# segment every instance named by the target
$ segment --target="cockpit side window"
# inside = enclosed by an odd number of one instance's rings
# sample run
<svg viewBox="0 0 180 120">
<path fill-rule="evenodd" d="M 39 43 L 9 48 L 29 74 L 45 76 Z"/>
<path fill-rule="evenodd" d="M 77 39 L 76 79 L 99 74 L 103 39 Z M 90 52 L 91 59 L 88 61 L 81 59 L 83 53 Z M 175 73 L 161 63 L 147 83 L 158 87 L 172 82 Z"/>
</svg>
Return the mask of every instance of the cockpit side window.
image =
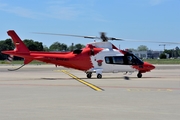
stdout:
<svg viewBox="0 0 180 120">
<path fill-rule="evenodd" d="M 134 55 L 132 54 L 128 54 L 124 56 L 126 61 L 127 61 L 126 64 L 135 65 L 142 65 L 144 63 Z"/>
</svg>

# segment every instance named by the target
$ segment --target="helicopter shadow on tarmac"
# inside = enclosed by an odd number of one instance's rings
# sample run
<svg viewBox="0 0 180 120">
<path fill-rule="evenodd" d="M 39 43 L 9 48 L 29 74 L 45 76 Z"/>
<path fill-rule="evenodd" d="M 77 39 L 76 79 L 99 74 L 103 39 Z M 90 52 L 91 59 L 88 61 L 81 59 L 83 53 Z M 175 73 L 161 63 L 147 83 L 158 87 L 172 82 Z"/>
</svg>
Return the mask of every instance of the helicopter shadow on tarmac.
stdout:
<svg viewBox="0 0 180 120">
<path fill-rule="evenodd" d="M 94 77 L 95 78 L 91 77 L 93 78 L 78 77 L 79 79 L 90 80 L 102 80 L 102 82 L 104 78 L 104 80 L 107 79 L 120 80 L 130 80 L 137 79 L 137 77 L 136 77 L 122 76 L 120 77 L 103 77 L 102 79 L 98 79 Z M 72 80 L 75 78 L 58 78 L 60 77 L 56 78 L 56 77 L 51 78 L 45 77 L 47 78 L 41 78 L 39 79 L 46 80 Z M 143 80 L 149 78 L 163 78 L 161 77 L 142 77 L 144 78 L 139 78 L 139 80 Z"/>
</svg>

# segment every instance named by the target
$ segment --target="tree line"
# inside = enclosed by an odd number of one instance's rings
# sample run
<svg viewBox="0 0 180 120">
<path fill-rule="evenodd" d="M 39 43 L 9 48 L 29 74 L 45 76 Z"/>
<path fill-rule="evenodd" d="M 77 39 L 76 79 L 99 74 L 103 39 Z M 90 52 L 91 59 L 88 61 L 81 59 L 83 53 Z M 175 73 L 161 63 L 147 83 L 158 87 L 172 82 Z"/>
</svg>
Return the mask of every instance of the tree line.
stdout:
<svg viewBox="0 0 180 120">
<path fill-rule="evenodd" d="M 55 42 L 48 47 L 41 42 L 36 41 L 29 39 L 24 39 L 23 41 L 30 51 L 71 51 L 77 49 L 81 49 L 86 46 L 85 45 L 78 43 L 80 44 L 75 44 L 75 46 L 72 42 L 72 45 L 69 46 L 63 43 L 57 42 Z M 0 60 L 4 60 L 7 59 L 8 55 L 2 54 L 1 51 L 9 50 L 13 50 L 15 47 L 11 39 L 8 39 L 4 40 L 0 40 Z M 180 57 L 180 51 L 179 47 L 174 48 L 176 49 L 171 49 L 169 50 L 165 49 L 163 53 L 160 56 L 161 59 L 165 59 L 167 58 L 167 54 L 169 55 L 168 57 L 171 58 L 175 58 Z M 147 51 L 149 50 L 147 46 L 143 45 L 141 45 L 136 49 L 131 48 L 128 50 L 135 51 Z M 14 56 L 14 60 L 20 60 L 23 58 L 15 57 Z"/>
<path fill-rule="evenodd" d="M 174 49 L 168 49 L 170 50 L 165 49 L 164 51 L 160 56 L 161 59 L 166 59 L 168 57 L 169 58 L 180 58 L 180 51 L 179 47 L 175 47 Z M 168 55 L 169 56 L 167 56 L 167 55 Z"/>
<path fill-rule="evenodd" d="M 86 46 L 82 44 L 75 44 L 75 46 L 72 42 L 72 45 L 69 46 L 63 43 L 58 42 L 54 42 L 53 44 L 48 47 L 41 42 L 36 41 L 29 39 L 24 39 L 23 41 L 26 46 L 27 46 L 30 51 L 71 51 L 77 49 L 81 49 Z M 12 50 L 14 50 L 15 47 L 11 39 L 8 39 L 4 40 L 0 40 L 0 60 L 4 60 L 7 59 L 8 55 L 2 54 L 1 51 Z M 23 58 L 15 57 L 14 56 L 14 60 L 19 60 Z"/>
</svg>

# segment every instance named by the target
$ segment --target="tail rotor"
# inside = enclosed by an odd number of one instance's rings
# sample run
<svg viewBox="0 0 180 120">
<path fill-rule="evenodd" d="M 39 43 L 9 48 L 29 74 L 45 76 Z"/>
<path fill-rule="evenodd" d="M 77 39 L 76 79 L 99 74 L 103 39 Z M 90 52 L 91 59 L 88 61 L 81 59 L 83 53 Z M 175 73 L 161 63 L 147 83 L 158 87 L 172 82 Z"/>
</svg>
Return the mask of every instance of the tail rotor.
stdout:
<svg viewBox="0 0 180 120">
<path fill-rule="evenodd" d="M 9 63 L 12 63 L 14 56 L 13 55 L 9 55 L 6 60 L 8 64 Z"/>
</svg>

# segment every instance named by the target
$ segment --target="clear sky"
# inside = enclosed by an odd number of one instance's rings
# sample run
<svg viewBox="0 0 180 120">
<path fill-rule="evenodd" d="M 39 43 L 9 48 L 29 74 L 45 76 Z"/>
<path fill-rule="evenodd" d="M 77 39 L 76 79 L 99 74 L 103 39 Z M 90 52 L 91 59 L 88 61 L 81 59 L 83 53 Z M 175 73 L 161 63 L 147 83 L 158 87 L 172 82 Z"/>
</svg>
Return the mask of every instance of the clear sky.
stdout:
<svg viewBox="0 0 180 120">
<path fill-rule="evenodd" d="M 72 42 L 76 44 L 78 43 L 85 44 L 93 41 L 91 39 L 77 38 L 70 37 L 54 36 L 32 34 L 32 32 L 47 32 L 54 33 L 71 34 L 84 35 L 95 36 L 99 36 L 99 32 L 106 32 L 108 37 L 114 37 L 126 39 L 143 40 L 161 41 L 180 42 L 180 0 L 0 0 L 0 40 L 4 40 L 10 37 L 5 33 L 11 29 L 15 30 L 22 40 L 27 39 L 34 39 L 32 40 L 43 42 L 44 45 L 48 46 L 57 41 L 70 45 Z M 163 50 L 163 46 L 161 46 L 157 43 L 135 42 L 115 42 L 111 42 L 122 49 L 131 48 L 136 48 L 140 45 L 146 45 L 149 49 L 158 50 Z M 167 45 L 166 48 L 168 49 L 175 48 L 176 46 L 180 47 L 180 43 L 179 45 Z"/>
</svg>

